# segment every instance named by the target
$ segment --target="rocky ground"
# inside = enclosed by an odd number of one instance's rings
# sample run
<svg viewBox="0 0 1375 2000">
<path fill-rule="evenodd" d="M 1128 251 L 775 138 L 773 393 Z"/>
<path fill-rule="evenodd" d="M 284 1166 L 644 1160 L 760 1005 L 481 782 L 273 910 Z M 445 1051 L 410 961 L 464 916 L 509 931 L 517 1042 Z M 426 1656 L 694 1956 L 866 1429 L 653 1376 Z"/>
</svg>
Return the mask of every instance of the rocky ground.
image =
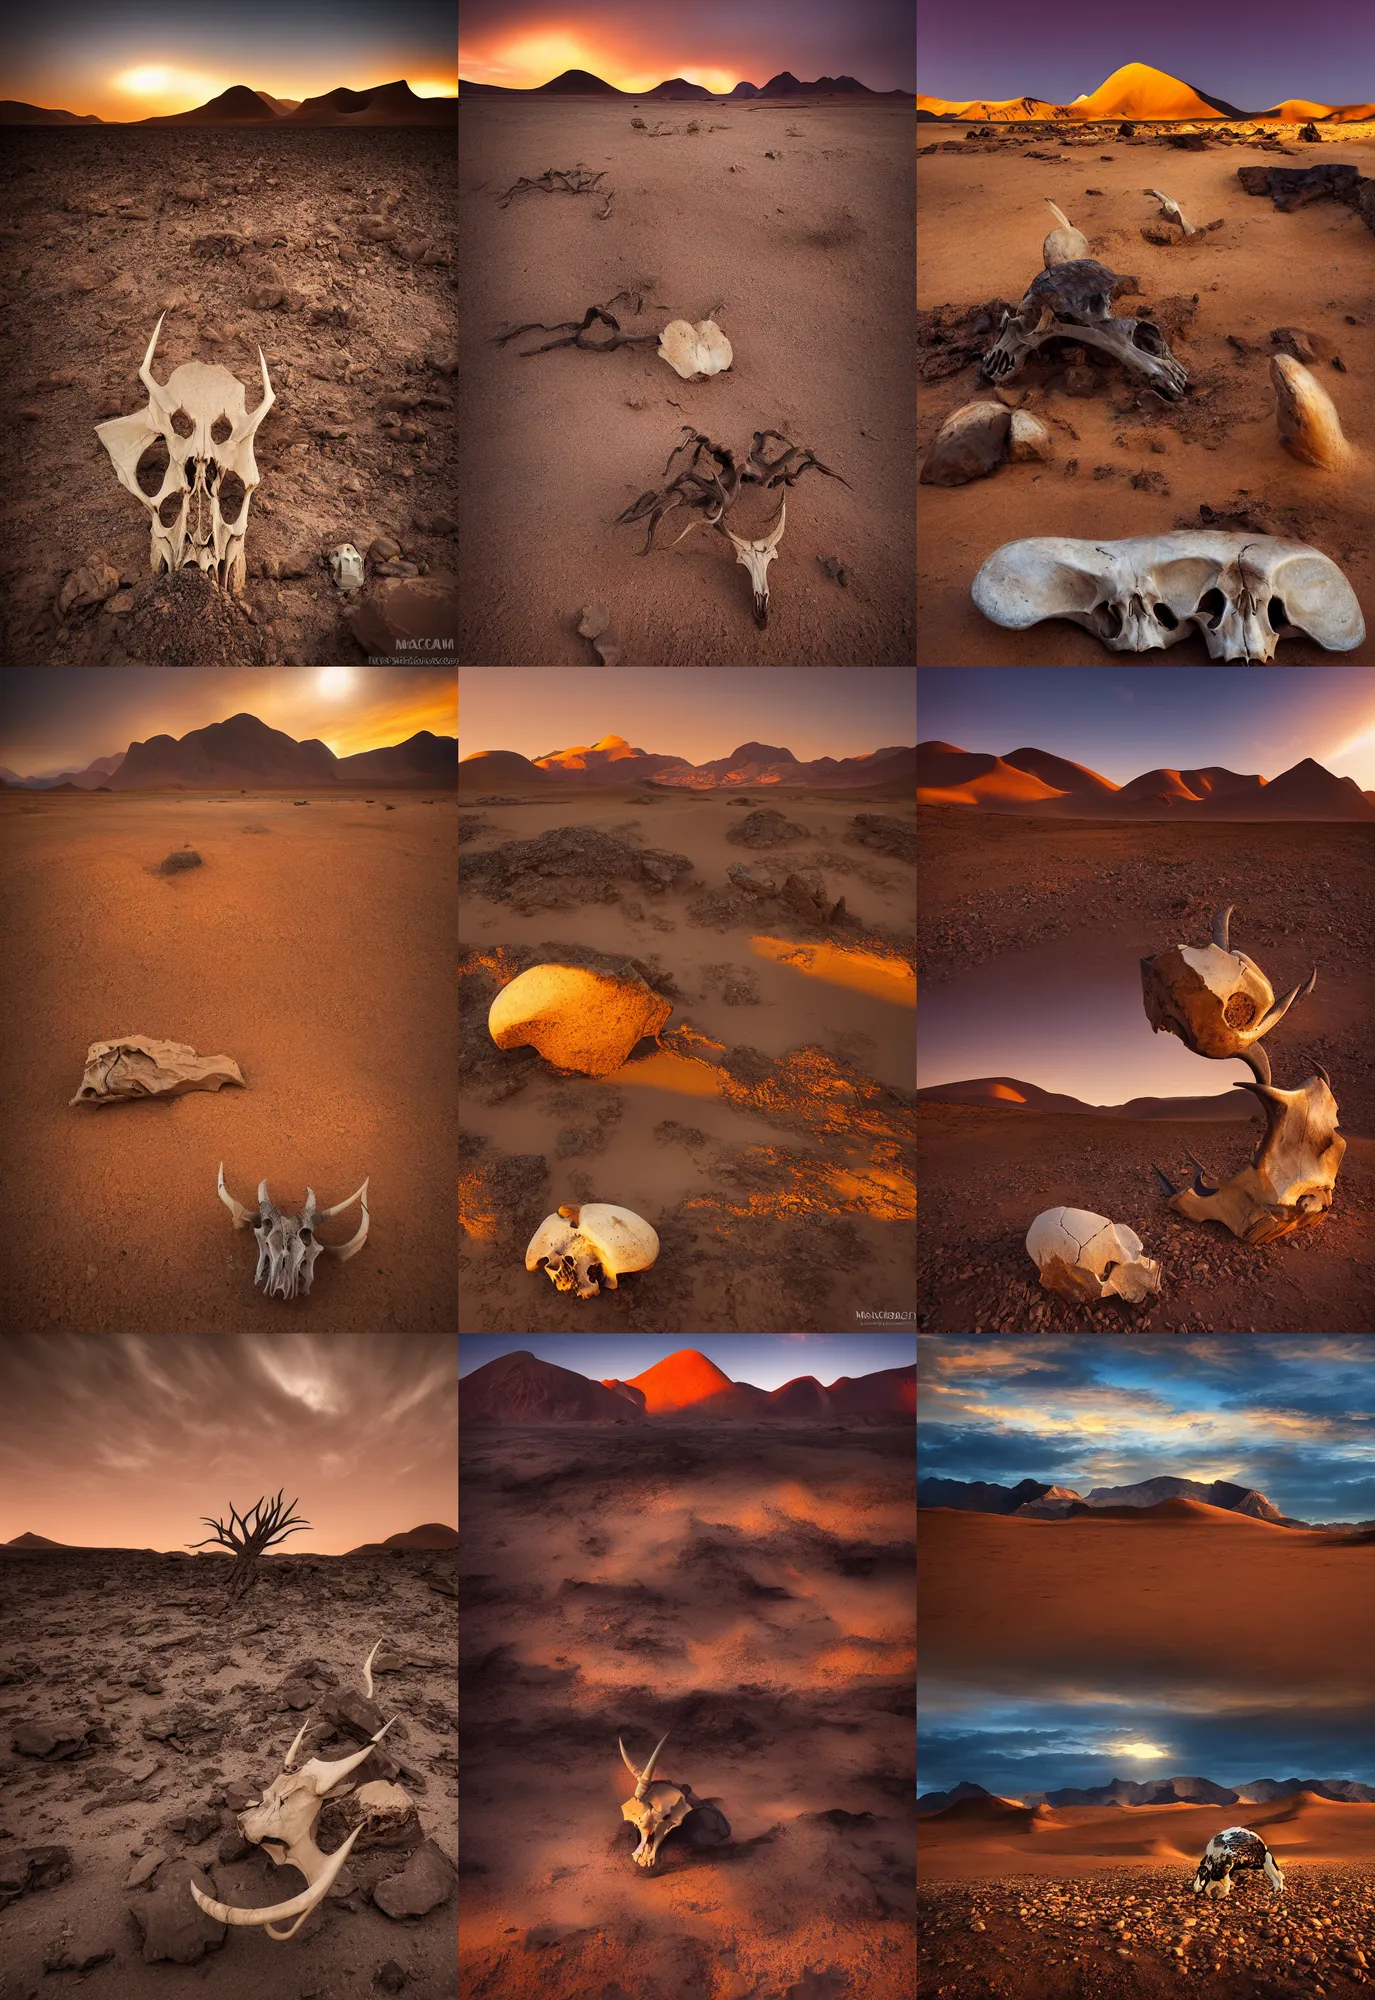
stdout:
<svg viewBox="0 0 1375 2000">
<path fill-rule="evenodd" d="M 319 664 L 387 657 L 393 636 L 457 617 L 443 597 L 453 557 L 455 319 L 452 262 L 453 137 L 443 128 L 253 128 L 9 129 L 0 362 L 15 440 L 0 487 L 2 659 L 10 664 Z M 276 398 L 253 443 L 261 482 L 249 505 L 247 590 L 238 606 L 216 598 L 199 576 L 152 578 L 147 513 L 121 486 L 93 425 L 147 406 L 137 373 L 159 315 L 165 315 L 153 369 L 159 382 L 184 361 L 225 365 L 246 387 L 250 410 L 261 396 L 257 351 L 261 345 Z M 369 558 L 363 604 L 335 588 L 326 556 L 346 541 Z"/>
<path fill-rule="evenodd" d="M 447 2000 L 454 1994 L 453 1865 L 456 1859 L 456 1554 L 400 1551 L 338 1558 L 273 1557 L 241 1606 L 225 1611 L 225 1564 L 212 1559 L 94 1550 L 4 1556 L 6 1615 L 0 1639 L 0 1904 L 8 1909 L 0 2000 L 33 2000 L 92 1978 L 104 2000 L 144 2000 L 150 1991 L 255 2000 L 350 2000 L 377 1992 Z M 349 1756 L 379 1726 L 373 1710 L 399 1718 L 362 1775 L 395 1780 L 417 1801 L 418 1819 L 398 1846 L 358 1844 L 331 1894 L 291 1941 L 275 1943 L 259 1928 L 227 1928 L 201 1915 L 185 1886 L 192 1873 L 203 1890 L 237 1907 L 262 1906 L 300 1892 L 302 1879 L 242 1839 L 234 1815 L 281 1772 L 284 1751 L 303 1722 L 308 1751 L 329 1760 Z M 362 1663 L 378 1637 L 374 1702 L 363 1699 Z M 325 1852 L 343 1837 L 327 1807 L 317 1829 Z"/>
<path fill-rule="evenodd" d="M 1319 1867 L 1290 1867 L 1282 1900 L 1254 1881 L 1245 1881 L 1222 1903 L 1194 1899 L 1179 1868 L 1141 1867 L 1046 1881 L 1027 1876 L 997 1881 L 947 1882 L 919 1887 L 918 1902 L 924 1960 L 920 1990 L 932 2000 L 1129 2000 L 1188 1992 L 1198 2000 L 1345 2000 L 1368 1986 L 1375 1908 L 1375 1872 L 1366 1866 Z"/>
</svg>

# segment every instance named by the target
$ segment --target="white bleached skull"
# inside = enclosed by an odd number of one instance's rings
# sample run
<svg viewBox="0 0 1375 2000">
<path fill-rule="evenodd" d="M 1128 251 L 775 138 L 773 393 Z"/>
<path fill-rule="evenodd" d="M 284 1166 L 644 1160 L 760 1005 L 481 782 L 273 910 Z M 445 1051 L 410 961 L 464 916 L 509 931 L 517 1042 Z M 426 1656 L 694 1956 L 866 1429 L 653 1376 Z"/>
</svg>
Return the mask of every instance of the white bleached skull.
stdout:
<svg viewBox="0 0 1375 2000">
<path fill-rule="evenodd" d="M 546 1218 L 530 1241 L 525 1258 L 526 1270 L 533 1272 L 542 1264 L 558 1291 L 575 1290 L 581 1300 L 597 1295 L 600 1287 L 590 1268 L 599 1265 L 602 1280 L 610 1291 L 618 1288 L 618 1275 L 650 1268 L 658 1256 L 659 1240 L 652 1226 L 627 1209 L 612 1204 L 596 1203 L 560 1207 L 556 1215 Z"/>
<path fill-rule="evenodd" d="M 219 1169 L 218 1194 L 231 1212 L 235 1229 L 252 1228 L 260 1248 L 254 1286 L 266 1279 L 265 1295 L 290 1299 L 310 1292 L 315 1263 L 322 1252 L 342 1263 L 354 1255 L 365 1243 L 369 1226 L 368 1191 L 370 1176 L 353 1196 L 317 1213 L 314 1191 L 308 1187 L 306 1206 L 299 1215 L 278 1209 L 269 1198 L 265 1178 L 259 1182 L 257 1211 L 249 1211 L 227 1192 L 222 1162 Z M 355 1200 L 361 1203 L 361 1221 L 355 1235 L 344 1245 L 322 1244 L 315 1235 L 316 1225 L 346 1210 Z"/>
<path fill-rule="evenodd" d="M 642 1771 L 637 1770 L 619 1737 L 618 1742 L 624 1763 L 635 1781 L 634 1796 L 622 1804 L 623 1818 L 638 1828 L 640 1839 L 632 1857 L 639 1866 L 649 1870 L 655 1866 L 659 1846 L 668 1833 L 681 1824 L 692 1809 L 692 1802 L 680 1787 L 666 1780 L 655 1780 L 653 1775 L 659 1755 L 668 1739 L 665 1735 L 656 1747 Z"/>
<path fill-rule="evenodd" d="M 1214 915 L 1212 944 L 1203 947 L 1175 946 L 1141 961 L 1144 1009 L 1155 1033 L 1170 1032 L 1197 1054 L 1210 1059 L 1241 1058 L 1252 1062 L 1261 1083 L 1271 1082 L 1266 1052 L 1254 1047 L 1286 1014 L 1295 1000 L 1311 994 L 1316 980 L 1316 967 L 1305 984 L 1296 986 L 1278 1002 L 1266 976 L 1245 953 L 1229 949 L 1231 905 Z"/>
<path fill-rule="evenodd" d="M 184 567 L 199 568 L 221 589 L 238 592 L 244 583 L 246 526 L 252 494 L 260 479 L 253 450 L 255 432 L 276 399 L 260 347 L 263 397 L 251 413 L 246 411 L 244 386 L 226 367 L 186 362 L 172 371 L 165 386 L 157 382 L 150 369 L 164 314 L 158 321 L 138 375 L 149 393 L 148 409 L 94 426 L 123 486 L 146 508 L 151 522 L 151 570 L 175 572 Z M 156 491 L 147 491 L 137 478 L 140 464 L 151 451 L 144 477 L 156 477 L 159 442 L 166 448 L 167 465 Z"/>
<path fill-rule="evenodd" d="M 206 1896 L 191 1879 L 188 1885 L 199 1908 L 221 1924 L 265 1927 L 270 1938 L 281 1942 L 291 1937 L 332 1887 L 356 1841 L 369 1825 L 369 1816 L 361 1808 L 362 1794 L 374 1788 L 363 1786 L 358 1793 L 361 1817 L 342 1844 L 330 1854 L 322 1853 L 314 1839 L 315 1824 L 327 1799 L 346 1798 L 352 1788 L 339 1789 L 350 1773 L 367 1759 L 393 1723 L 389 1721 L 375 1733 L 370 1744 L 352 1755 L 330 1763 L 313 1758 L 297 1771 L 292 1767 L 310 1723 L 303 1723 L 285 1758 L 282 1774 L 272 1781 L 258 1800 L 237 1815 L 243 1838 L 263 1847 L 275 1865 L 295 1867 L 305 1878 L 308 1889 L 285 1901 L 263 1908 L 239 1909 Z M 380 1644 L 376 1642 L 362 1671 L 369 1700 L 373 1691 L 371 1666 Z M 294 1917 L 288 1930 L 276 1926 Z"/>
<path fill-rule="evenodd" d="M 786 499 L 781 502 L 777 521 L 765 535 L 756 539 L 745 539 L 725 527 L 726 532 L 736 551 L 737 562 L 747 568 L 752 589 L 754 621 L 762 630 L 767 624 L 769 602 L 768 567 L 775 558 L 786 523 Z"/>
<path fill-rule="evenodd" d="M 1131 1228 L 1090 1212 L 1061 1206 L 1039 1214 L 1029 1228 L 1025 1246 L 1039 1268 L 1042 1286 L 1080 1304 L 1114 1295 L 1136 1304 L 1161 1288 L 1160 1264 L 1142 1256 L 1143 1242 Z"/>
<path fill-rule="evenodd" d="M 1365 639 L 1364 621 L 1354 592 L 1336 563 L 1310 546 L 1276 537 L 1217 530 L 1184 530 L 1104 542 L 1055 536 L 1027 538 L 1002 545 L 982 564 L 970 588 L 976 606 L 991 622 L 1016 631 L 1057 616 L 1080 625 L 1117 653 L 1171 648 L 1199 631 L 1213 660 L 1253 663 L 1270 662 L 1281 638 L 1307 635 L 1329 651 L 1351 651 Z"/>
</svg>

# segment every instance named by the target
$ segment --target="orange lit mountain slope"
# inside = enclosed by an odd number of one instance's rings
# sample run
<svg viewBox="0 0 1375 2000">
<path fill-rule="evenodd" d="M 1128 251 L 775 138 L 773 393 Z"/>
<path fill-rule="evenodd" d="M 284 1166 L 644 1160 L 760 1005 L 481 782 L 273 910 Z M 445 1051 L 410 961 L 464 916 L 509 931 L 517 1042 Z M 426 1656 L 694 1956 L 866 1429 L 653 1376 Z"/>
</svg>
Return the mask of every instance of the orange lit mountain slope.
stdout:
<svg viewBox="0 0 1375 2000">
<path fill-rule="evenodd" d="M 717 1366 L 696 1350 L 683 1348 L 635 1377 L 628 1378 L 630 1386 L 644 1392 L 647 1411 L 652 1415 L 690 1408 L 732 1389 L 733 1383 Z"/>
</svg>

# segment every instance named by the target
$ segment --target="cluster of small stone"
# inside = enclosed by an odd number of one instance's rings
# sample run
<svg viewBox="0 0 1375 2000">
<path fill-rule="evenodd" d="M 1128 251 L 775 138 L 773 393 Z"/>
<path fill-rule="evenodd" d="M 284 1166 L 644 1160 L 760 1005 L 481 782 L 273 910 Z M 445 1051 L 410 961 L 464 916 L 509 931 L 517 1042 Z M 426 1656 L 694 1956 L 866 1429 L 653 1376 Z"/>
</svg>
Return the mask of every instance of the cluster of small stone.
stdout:
<svg viewBox="0 0 1375 2000">
<path fill-rule="evenodd" d="M 1132 1983 L 1148 1963 L 1223 1982 L 1203 1989 L 1213 1993 L 1280 1994 L 1291 2000 L 1333 2000 L 1371 1982 L 1375 1955 L 1375 1872 L 1365 1868 L 1289 1871 L 1285 1894 L 1277 1899 L 1243 1878 L 1226 1901 L 1194 1900 L 1183 1867 L 1134 1871 L 1128 1879 L 1110 1872 L 1046 1882 L 1029 1879 L 924 1885 L 919 1894 L 926 1959 L 922 1990 L 934 2000 L 963 2000 L 967 1995 L 1026 1993 L 1026 1971 L 1034 1965 L 1037 1994 L 1085 1991 L 1080 1982 L 1090 1970 L 1100 1976 L 1094 1993 L 1140 1990 Z M 1055 1985 L 1055 1967 L 1063 1971 L 1063 1987 Z"/>
</svg>

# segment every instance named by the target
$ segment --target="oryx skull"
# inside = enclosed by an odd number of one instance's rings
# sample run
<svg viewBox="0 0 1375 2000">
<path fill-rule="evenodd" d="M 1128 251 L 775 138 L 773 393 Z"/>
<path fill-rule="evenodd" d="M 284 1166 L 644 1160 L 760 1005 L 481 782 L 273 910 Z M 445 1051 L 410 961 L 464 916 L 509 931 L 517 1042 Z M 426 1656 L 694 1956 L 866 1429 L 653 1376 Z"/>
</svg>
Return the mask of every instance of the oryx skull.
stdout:
<svg viewBox="0 0 1375 2000">
<path fill-rule="evenodd" d="M 599 1283 L 591 1274 L 592 1266 L 600 1266 L 601 1280 L 610 1291 L 618 1288 L 618 1275 L 650 1268 L 658 1257 L 659 1239 L 653 1227 L 630 1210 L 608 1203 L 565 1205 L 543 1222 L 528 1245 L 525 1261 L 527 1271 L 533 1272 L 542 1264 L 558 1291 L 575 1290 L 581 1300 L 599 1294 Z"/>
<path fill-rule="evenodd" d="M 1093 1302 L 1113 1294 L 1136 1304 L 1161 1288 L 1161 1270 L 1158 1262 L 1142 1256 L 1142 1239 L 1128 1227 L 1091 1212 L 1061 1206 L 1037 1215 L 1027 1232 L 1026 1247 L 1039 1269 L 1042 1286 L 1078 1303 Z"/>
<path fill-rule="evenodd" d="M 750 540 L 740 537 L 729 529 L 725 529 L 737 553 L 737 561 L 748 569 L 753 594 L 754 621 L 762 628 L 767 624 L 769 596 L 767 570 L 777 553 L 786 522 L 786 500 L 782 499 L 777 522 L 763 538 Z"/>
<path fill-rule="evenodd" d="M 1229 950 L 1231 905 L 1214 915 L 1212 944 L 1202 947 L 1175 946 L 1141 961 L 1144 1009 L 1155 1033 L 1171 1032 L 1196 1054 L 1212 1059 L 1240 1058 L 1249 1062 L 1260 1082 L 1267 1085 L 1272 1079 L 1267 1055 L 1257 1044 L 1284 1016 L 1294 1001 L 1313 992 L 1317 969 L 1279 1001 L 1263 972 L 1245 953 Z"/>
<path fill-rule="evenodd" d="M 264 1847 L 275 1864 L 295 1867 L 305 1878 L 308 1888 L 289 1900 L 263 1908 L 239 1909 L 205 1896 L 192 1879 L 188 1885 L 197 1904 L 208 1916 L 225 1925 L 262 1926 L 276 1942 L 291 1937 L 334 1884 L 352 1848 L 368 1823 L 365 1816 L 333 1853 L 323 1854 L 313 1839 L 315 1823 L 327 1798 L 344 1798 L 352 1788 L 340 1789 L 346 1777 L 372 1754 L 373 1748 L 393 1725 L 390 1721 L 376 1732 L 369 1746 L 332 1763 L 313 1758 L 298 1771 L 292 1768 L 309 1725 L 303 1723 L 284 1760 L 283 1771 L 265 1790 L 260 1799 L 237 1815 L 243 1838 Z M 381 1640 L 376 1642 L 363 1668 L 367 1696 L 373 1696 L 371 1666 Z M 276 1927 L 290 1918 L 296 1919 L 286 1931 Z"/>
<path fill-rule="evenodd" d="M 138 375 L 149 394 L 148 409 L 94 426 L 114 465 L 119 481 L 148 511 L 151 529 L 151 569 L 174 572 L 185 566 L 201 569 L 222 589 L 241 590 L 245 572 L 244 542 L 250 501 L 259 479 L 253 448 L 254 435 L 275 399 L 261 347 L 258 351 L 264 395 L 252 413 L 246 411 L 244 386 L 229 370 L 217 364 L 185 363 L 173 370 L 165 386 L 157 382 L 150 369 L 164 314 L 157 323 Z M 145 490 L 137 477 L 141 459 L 159 441 L 165 445 L 168 463 L 155 493 Z"/>
<path fill-rule="evenodd" d="M 260 1248 L 254 1286 L 266 1277 L 265 1296 L 279 1295 L 288 1299 L 310 1292 L 315 1262 L 322 1252 L 342 1263 L 364 1246 L 369 1228 L 368 1191 L 370 1176 L 353 1196 L 317 1213 L 314 1191 L 308 1187 L 305 1209 L 299 1214 L 283 1212 L 270 1201 L 265 1178 L 259 1183 L 257 1211 L 249 1211 L 227 1192 L 221 1162 L 218 1181 L 218 1195 L 231 1211 L 235 1229 L 252 1228 Z M 355 1235 L 344 1245 L 323 1244 L 315 1236 L 316 1225 L 346 1210 L 355 1200 L 361 1203 L 361 1221 Z"/>
<path fill-rule="evenodd" d="M 684 1789 L 666 1780 L 655 1780 L 653 1775 L 659 1755 L 668 1739 L 666 1735 L 659 1742 L 642 1771 L 637 1770 L 619 1737 L 620 1754 L 635 1783 L 634 1796 L 622 1804 L 623 1818 L 637 1827 L 641 1838 L 631 1858 L 646 1870 L 655 1866 L 659 1846 L 668 1833 L 681 1824 L 692 1808 L 692 1802 Z"/>
<path fill-rule="evenodd" d="M 1002 545 L 982 564 L 971 586 L 975 604 L 988 620 L 1016 631 L 1057 616 L 1081 625 L 1117 653 L 1166 649 L 1200 631 L 1212 660 L 1258 663 L 1271 661 L 1281 637 L 1308 635 L 1328 651 L 1351 651 L 1365 639 L 1364 621 L 1354 591 L 1334 561 L 1307 545 L 1270 536 L 1218 530 L 1184 530 L 1104 542 L 1055 536 L 1026 538 Z"/>
<path fill-rule="evenodd" d="M 1065 339 L 1110 353 L 1129 372 L 1170 400 L 1179 400 L 1188 384 L 1187 373 L 1172 355 L 1162 331 L 1149 319 L 1111 317 L 1111 300 L 1122 279 L 1092 258 L 1054 263 L 1033 280 L 1015 313 L 1005 314 L 997 340 L 980 362 L 982 379 L 1000 385 L 1017 375 L 1028 355 L 1050 340 Z"/>
<path fill-rule="evenodd" d="M 1188 1154 L 1196 1170 L 1192 1186 L 1178 1189 L 1157 1165 L 1156 1171 L 1170 1198 L 1170 1207 L 1190 1220 L 1222 1222 L 1238 1239 L 1257 1246 L 1300 1229 L 1318 1226 L 1325 1221 L 1346 1143 L 1337 1130 L 1338 1109 L 1326 1071 L 1319 1067 L 1297 1090 L 1285 1090 L 1255 1081 L 1236 1084 L 1259 1097 L 1266 1116 L 1266 1130 L 1251 1161 L 1237 1176 L 1219 1186 L 1210 1184 L 1200 1161 Z"/>
</svg>

